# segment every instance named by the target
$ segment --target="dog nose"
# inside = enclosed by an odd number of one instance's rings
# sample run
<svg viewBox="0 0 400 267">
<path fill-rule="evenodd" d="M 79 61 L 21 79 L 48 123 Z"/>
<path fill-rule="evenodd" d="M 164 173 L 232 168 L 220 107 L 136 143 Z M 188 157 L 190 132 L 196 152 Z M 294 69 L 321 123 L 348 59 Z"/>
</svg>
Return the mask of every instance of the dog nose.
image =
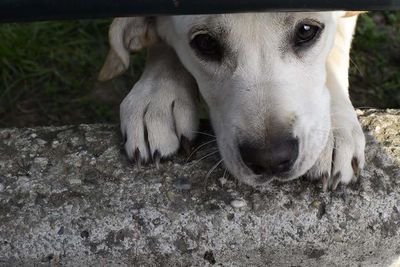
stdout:
<svg viewBox="0 0 400 267">
<path fill-rule="evenodd" d="M 298 157 L 299 151 L 299 143 L 297 138 L 288 138 L 280 139 L 275 140 L 268 145 L 260 145 L 262 146 L 244 144 L 239 146 L 240 153 L 244 162 L 254 173 L 259 174 L 275 175 L 278 176 L 287 172 L 291 170 L 295 162 Z"/>
</svg>

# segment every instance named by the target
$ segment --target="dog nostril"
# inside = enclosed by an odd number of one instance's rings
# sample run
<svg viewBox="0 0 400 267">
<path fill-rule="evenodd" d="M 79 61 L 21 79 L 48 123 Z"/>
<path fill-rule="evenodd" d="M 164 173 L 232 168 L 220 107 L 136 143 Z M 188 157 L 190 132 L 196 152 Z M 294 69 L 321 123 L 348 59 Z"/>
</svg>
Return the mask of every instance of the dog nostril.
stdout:
<svg viewBox="0 0 400 267">
<path fill-rule="evenodd" d="M 279 175 L 289 172 L 292 168 L 298 157 L 299 149 L 298 140 L 294 138 L 287 138 L 283 140 L 276 140 L 267 147 L 251 145 L 242 145 L 239 147 L 240 153 L 245 164 L 256 174 Z"/>
</svg>

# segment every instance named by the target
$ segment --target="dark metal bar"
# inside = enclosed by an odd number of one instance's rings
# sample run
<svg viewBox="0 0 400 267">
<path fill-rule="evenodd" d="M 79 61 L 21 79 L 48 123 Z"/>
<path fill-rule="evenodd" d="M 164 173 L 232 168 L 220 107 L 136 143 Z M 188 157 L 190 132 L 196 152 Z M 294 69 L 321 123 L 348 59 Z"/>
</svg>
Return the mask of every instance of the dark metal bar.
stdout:
<svg viewBox="0 0 400 267">
<path fill-rule="evenodd" d="M 0 21 L 4 22 L 23 21 L 53 20 L 60 19 L 79 19 L 142 15 L 181 14 L 200 14 L 245 12 L 256 11 L 299 11 L 322 10 L 400 10 L 400 0 L 113 0 L 7 0 L 0 0 Z"/>
</svg>

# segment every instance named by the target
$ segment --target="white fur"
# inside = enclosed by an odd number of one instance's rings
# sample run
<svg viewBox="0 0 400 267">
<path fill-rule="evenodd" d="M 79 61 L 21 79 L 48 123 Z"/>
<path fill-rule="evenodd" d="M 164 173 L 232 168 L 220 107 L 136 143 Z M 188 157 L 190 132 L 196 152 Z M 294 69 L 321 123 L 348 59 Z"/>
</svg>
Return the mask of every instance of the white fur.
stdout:
<svg viewBox="0 0 400 267">
<path fill-rule="evenodd" d="M 400 257 L 396 260 L 394 260 L 396 261 L 392 263 L 389 267 L 400 267 Z"/>
<path fill-rule="evenodd" d="M 198 125 L 196 101 L 196 85 L 193 79 L 187 71 L 179 66 L 180 64 L 173 52 L 169 47 L 160 44 L 155 46 L 150 49 L 146 68 L 141 78 L 121 104 L 120 108 L 121 130 L 126 138 L 125 148 L 129 157 L 133 158 L 137 148 L 141 159 L 146 162 L 152 158 L 157 150 L 162 158 L 168 157 L 174 154 L 179 148 L 181 137 L 184 136 L 190 140 L 194 139 Z"/>
<path fill-rule="evenodd" d="M 347 184 L 358 177 L 354 176 L 351 162 L 354 156 L 358 161 L 359 169 L 363 169 L 365 162 L 364 150 L 365 146 L 365 138 L 353 107 L 350 101 L 348 91 L 349 82 L 348 81 L 348 73 L 351 43 L 356 23 L 357 17 L 339 19 L 337 27 L 334 46 L 329 56 L 327 63 L 327 86 L 330 90 L 331 98 L 332 135 L 321 157 L 309 174 L 312 177 L 319 177 L 325 173 L 332 177 L 340 173 L 341 182 Z M 333 163 L 333 169 L 331 169 L 333 151 L 335 155 L 335 160 Z"/>
<path fill-rule="evenodd" d="M 290 176 L 273 178 L 287 180 L 298 178 L 307 172 L 311 178 L 320 178 L 325 175 L 329 184 L 335 184 L 330 179 L 336 176 L 343 183 L 347 184 L 353 179 L 354 173 L 351 163 L 355 157 L 361 169 L 364 164 L 364 153 L 365 139 L 348 95 L 348 75 L 349 53 L 356 17 L 342 18 L 345 12 L 316 12 L 312 13 L 271 13 L 158 17 L 154 26 L 161 40 L 173 48 L 169 49 L 163 44 L 150 49 L 144 74 L 121 105 L 121 130 L 127 135 L 126 150 L 131 158 L 139 148 L 141 158 L 147 162 L 157 150 L 164 158 L 178 151 L 181 135 L 193 140 L 197 128 L 196 103 L 195 98 L 197 87 L 208 105 L 219 148 L 225 164 L 233 175 L 246 184 L 257 185 L 266 180 L 255 174 L 243 163 L 238 148 L 238 141 L 267 138 L 266 132 L 279 129 L 281 125 L 288 126 L 300 141 L 299 157 Z M 223 35 L 232 53 L 226 63 L 221 65 L 199 59 L 189 44 L 193 31 L 204 26 L 224 29 Z M 318 20 L 326 25 L 317 44 L 299 57 L 291 51 L 287 36 L 297 22 L 307 19 Z M 144 127 L 147 127 L 148 137 L 146 141 Z M 335 155 L 332 169 L 333 151 Z M 175 108 L 171 111 L 173 100 Z"/>
</svg>

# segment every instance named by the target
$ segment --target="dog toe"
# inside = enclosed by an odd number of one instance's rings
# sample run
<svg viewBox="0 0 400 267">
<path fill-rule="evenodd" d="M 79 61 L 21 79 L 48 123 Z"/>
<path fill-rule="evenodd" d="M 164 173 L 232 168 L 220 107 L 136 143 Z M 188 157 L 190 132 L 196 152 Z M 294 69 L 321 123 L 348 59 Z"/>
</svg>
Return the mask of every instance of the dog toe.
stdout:
<svg viewBox="0 0 400 267">
<path fill-rule="evenodd" d="M 342 120 L 335 127 L 324 150 L 314 166 L 308 173 L 307 176 L 313 179 L 318 179 L 322 184 L 323 191 L 327 191 L 329 189 L 336 190 L 339 185 L 342 184 L 346 185 L 357 180 L 360 175 L 360 171 L 363 169 L 365 161 L 364 151 L 365 145 L 365 138 L 360 125 L 357 120 Z"/>
<path fill-rule="evenodd" d="M 190 143 L 195 137 L 197 132 L 199 121 L 197 114 L 197 106 L 196 102 L 193 98 L 187 97 L 183 99 L 179 98 L 174 100 L 171 106 L 173 116 L 175 123 L 175 127 L 177 135 L 182 141 L 183 136 L 187 141 L 185 145 Z"/>
<path fill-rule="evenodd" d="M 149 150 L 144 139 L 144 134 L 138 134 L 136 131 L 136 134 L 132 133 L 128 133 L 127 135 L 127 139 L 125 143 L 125 150 L 127 155 L 129 159 L 133 160 L 138 165 L 142 164 L 140 163 L 145 163 L 149 161 L 149 154 L 148 152 Z"/>
<path fill-rule="evenodd" d="M 122 103 L 120 112 L 121 120 L 121 130 L 125 139 L 125 149 L 129 158 L 135 161 L 137 165 L 153 161 L 158 168 L 162 159 L 168 158 L 177 152 L 182 144 L 185 150 L 190 150 L 190 142 L 194 137 L 198 126 L 196 102 L 190 93 L 184 94 L 179 94 L 176 90 L 184 90 L 184 88 L 173 87 L 161 88 L 147 88 L 147 83 L 142 83 L 140 81 Z"/>
<path fill-rule="evenodd" d="M 348 127 L 342 127 L 334 133 L 335 137 L 335 148 L 333 160 L 333 175 L 332 188 L 335 189 L 339 183 L 345 184 L 346 185 L 357 180 L 360 174 L 361 169 L 364 167 L 365 158 L 364 154 L 365 144 L 365 138 L 360 125 L 357 120 Z"/>
<path fill-rule="evenodd" d="M 170 156 L 176 152 L 179 148 L 180 142 L 175 129 L 174 123 L 174 119 L 171 113 L 168 109 L 162 107 L 154 106 L 150 106 L 145 116 L 145 121 L 148 130 L 147 137 L 151 155 L 155 155 L 156 150 L 162 158 L 166 158 Z"/>
</svg>

